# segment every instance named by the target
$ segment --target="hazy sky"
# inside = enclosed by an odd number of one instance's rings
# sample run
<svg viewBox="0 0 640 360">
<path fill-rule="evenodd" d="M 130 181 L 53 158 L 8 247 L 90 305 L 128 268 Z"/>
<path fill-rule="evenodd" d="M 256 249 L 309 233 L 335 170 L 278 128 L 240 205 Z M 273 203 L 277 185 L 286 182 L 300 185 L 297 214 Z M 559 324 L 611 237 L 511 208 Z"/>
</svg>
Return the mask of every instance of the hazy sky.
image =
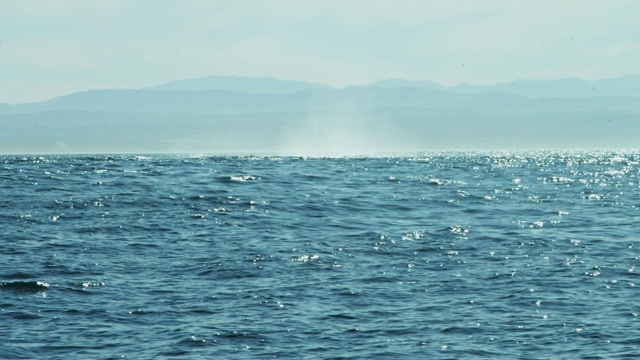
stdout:
<svg viewBox="0 0 640 360">
<path fill-rule="evenodd" d="M 337 86 L 365 83 L 387 78 L 436 81 L 444 84 L 505 82 L 520 78 L 552 79 L 572 76 L 593 79 L 640 73 L 640 40 L 637 36 L 640 22 L 640 1 L 586 0 L 517 1 L 509 0 L 441 0 L 348 1 L 252 0 L 0 0 L 0 102 L 15 103 L 40 100 L 88 88 L 144 87 L 172 80 L 212 75 L 272 76 L 277 78 L 315 81 Z"/>
</svg>

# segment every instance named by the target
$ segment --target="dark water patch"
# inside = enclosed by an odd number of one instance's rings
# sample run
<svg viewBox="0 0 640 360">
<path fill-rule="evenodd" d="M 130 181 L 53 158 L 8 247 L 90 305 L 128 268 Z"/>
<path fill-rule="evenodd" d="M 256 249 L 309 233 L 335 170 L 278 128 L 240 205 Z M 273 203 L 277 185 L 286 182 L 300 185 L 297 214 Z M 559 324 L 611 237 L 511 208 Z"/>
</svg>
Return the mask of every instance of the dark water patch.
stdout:
<svg viewBox="0 0 640 360">
<path fill-rule="evenodd" d="M 358 318 L 359 317 L 348 314 L 331 314 L 326 317 L 330 320 L 357 320 Z"/>
<path fill-rule="evenodd" d="M 37 320 L 42 319 L 42 315 L 34 311 L 35 312 L 19 311 L 3 311 L 3 315 L 15 320 L 21 321 L 33 320 Z"/>
<path fill-rule="evenodd" d="M 3 290 L 19 292 L 37 292 L 49 290 L 50 286 L 48 283 L 39 281 L 14 281 L 12 282 L 6 282 L 0 283 L 0 290 Z"/>
<path fill-rule="evenodd" d="M 0 275 L 3 278 L 12 280 L 25 279 L 31 279 L 35 277 L 33 273 L 30 273 L 18 271 L 19 272 L 13 272 Z M 1 287 L 3 283 L 0 283 L 0 287 Z"/>
</svg>

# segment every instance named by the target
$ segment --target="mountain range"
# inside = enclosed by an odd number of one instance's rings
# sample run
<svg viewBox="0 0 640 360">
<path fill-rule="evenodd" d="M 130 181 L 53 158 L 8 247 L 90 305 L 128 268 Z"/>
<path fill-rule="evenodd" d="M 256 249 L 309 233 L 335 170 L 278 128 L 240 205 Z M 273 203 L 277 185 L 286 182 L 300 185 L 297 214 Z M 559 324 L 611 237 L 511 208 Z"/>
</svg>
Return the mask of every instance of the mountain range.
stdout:
<svg viewBox="0 0 640 360">
<path fill-rule="evenodd" d="M 274 152 L 292 154 L 362 154 L 375 152 L 437 150 L 501 150 L 599 148 L 635 148 L 640 141 L 640 76 L 631 75 L 619 78 L 588 81 L 579 79 L 543 80 L 520 80 L 502 84 L 445 86 L 428 81 L 386 80 L 366 85 L 337 88 L 315 83 L 260 77 L 209 76 L 195 79 L 174 81 L 147 88 L 135 89 L 89 90 L 58 97 L 45 101 L 21 104 L 0 104 L 0 153 L 189 152 L 237 153 Z"/>
</svg>

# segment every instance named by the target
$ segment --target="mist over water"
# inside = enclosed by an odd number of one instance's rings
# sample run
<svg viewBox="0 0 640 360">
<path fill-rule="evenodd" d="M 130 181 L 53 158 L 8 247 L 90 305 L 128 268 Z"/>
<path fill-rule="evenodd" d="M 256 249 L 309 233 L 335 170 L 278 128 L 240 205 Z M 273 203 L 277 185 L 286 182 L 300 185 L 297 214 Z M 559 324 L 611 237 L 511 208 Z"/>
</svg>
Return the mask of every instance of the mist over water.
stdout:
<svg viewBox="0 0 640 360">
<path fill-rule="evenodd" d="M 360 114 L 354 112 L 328 118 L 322 114 L 311 114 L 302 122 L 284 131 L 282 146 L 278 152 L 283 155 L 296 156 L 320 156 L 331 157 L 354 156 L 374 155 L 385 150 L 379 130 L 367 125 L 366 119 Z"/>
<path fill-rule="evenodd" d="M 321 93 L 311 97 L 309 104 L 309 109 L 300 120 L 283 129 L 280 144 L 276 146 L 278 154 L 293 156 L 333 157 L 373 155 L 389 149 L 386 148 L 383 126 L 381 121 L 372 121 L 374 113 L 370 109 L 370 99 L 354 99 L 347 96 L 339 98 L 328 97 L 326 93 Z M 394 150 L 402 150 L 398 148 Z"/>
<path fill-rule="evenodd" d="M 639 152 L 427 152 L 387 157 L 186 156 L 146 155 L 0 157 L 0 217 L 2 252 L 0 256 L 0 358 L 310 358 L 495 358 L 587 358 L 627 359 L 639 357 L 637 274 L 638 258 L 636 224 L 640 218 Z"/>
</svg>

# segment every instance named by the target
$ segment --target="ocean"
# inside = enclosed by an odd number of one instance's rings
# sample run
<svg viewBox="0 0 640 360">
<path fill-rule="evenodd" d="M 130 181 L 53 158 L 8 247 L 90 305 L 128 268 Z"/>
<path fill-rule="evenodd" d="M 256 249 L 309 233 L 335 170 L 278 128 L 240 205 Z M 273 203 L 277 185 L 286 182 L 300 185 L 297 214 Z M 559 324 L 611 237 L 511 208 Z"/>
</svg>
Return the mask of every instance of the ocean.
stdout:
<svg viewBox="0 0 640 360">
<path fill-rule="evenodd" d="M 631 359 L 640 357 L 640 259 L 640 151 L 536 151 L 532 152 L 434 152 L 384 156 L 335 158 L 268 156 L 106 155 L 2 156 L 0 162 L 0 359 Z"/>
</svg>

